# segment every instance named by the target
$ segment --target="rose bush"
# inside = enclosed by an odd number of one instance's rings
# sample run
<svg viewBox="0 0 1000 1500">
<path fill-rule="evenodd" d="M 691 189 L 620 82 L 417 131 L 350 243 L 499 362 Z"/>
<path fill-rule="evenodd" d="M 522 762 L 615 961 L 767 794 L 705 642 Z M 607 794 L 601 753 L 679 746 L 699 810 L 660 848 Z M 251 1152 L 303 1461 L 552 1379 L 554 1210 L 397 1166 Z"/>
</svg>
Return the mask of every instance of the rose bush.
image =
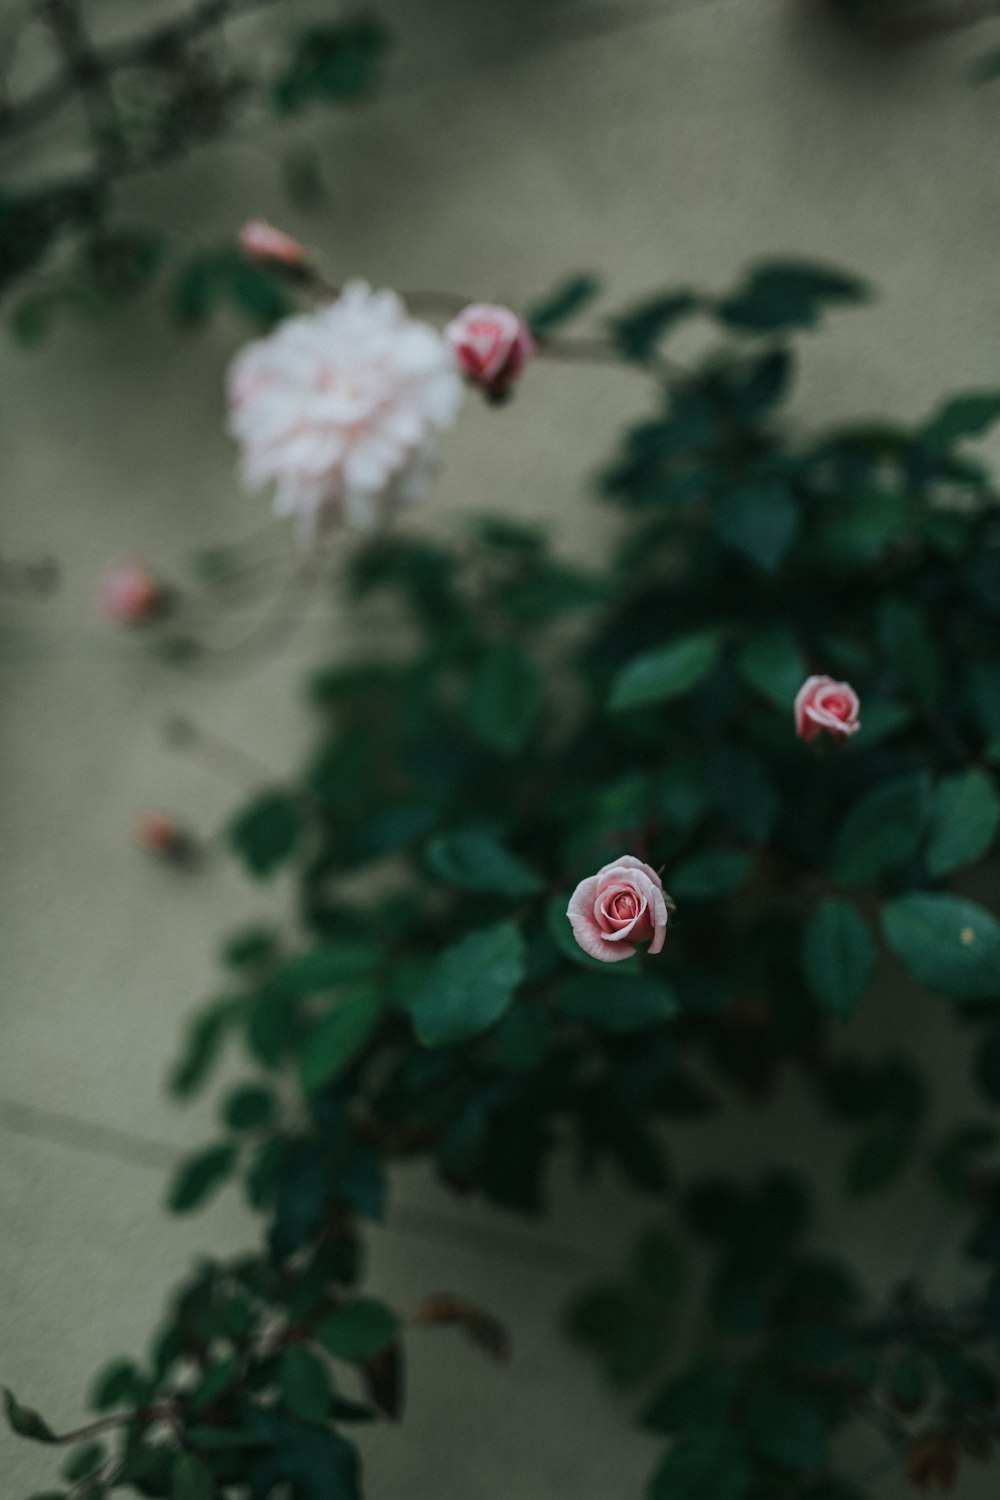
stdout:
<svg viewBox="0 0 1000 1500">
<path fill-rule="evenodd" d="M 194 1016 L 169 1082 L 178 1099 L 205 1088 L 227 1049 L 239 1049 L 246 1077 L 225 1083 L 216 1138 L 182 1165 L 167 1191 L 170 1209 L 187 1214 L 234 1180 L 263 1221 L 260 1243 L 241 1257 L 203 1261 L 173 1295 L 147 1354 L 113 1360 L 91 1387 L 94 1421 L 65 1434 L 10 1394 L 7 1418 L 29 1440 L 71 1446 L 59 1497 L 125 1492 L 183 1500 L 353 1500 L 360 1491 L 355 1424 L 401 1411 L 406 1341 L 429 1325 L 460 1325 L 496 1356 L 507 1342 L 494 1320 L 455 1291 L 400 1310 L 363 1291 L 362 1224 L 387 1214 L 393 1162 L 424 1155 L 447 1184 L 518 1213 L 541 1211 L 554 1154 L 618 1172 L 656 1214 L 621 1276 L 577 1295 L 567 1325 L 616 1385 L 641 1391 L 640 1423 L 664 1442 L 649 1493 L 657 1500 L 861 1500 L 885 1470 L 922 1489 L 987 1458 L 1000 1425 L 1000 1130 L 1000 923 L 995 915 L 1000 739 L 1000 540 L 995 482 L 975 444 L 1000 417 L 1000 393 L 962 392 L 919 419 L 807 430 L 787 413 L 800 332 L 867 295 L 861 282 L 827 267 L 782 261 L 755 267 L 728 293 L 662 292 L 605 319 L 601 334 L 578 340 L 563 327 L 595 292 L 587 277 L 569 283 L 525 313 L 538 354 L 621 360 L 635 368 L 641 412 L 599 477 L 601 496 L 622 513 L 617 544 L 584 568 L 532 527 L 478 516 L 455 542 L 383 526 L 343 547 L 339 587 L 362 616 L 374 598 L 397 612 L 398 649 L 331 664 L 309 677 L 317 743 L 285 784 L 264 786 L 230 820 L 228 843 L 253 879 L 294 878 L 296 919 L 238 931 L 223 944 L 223 993 Z M 392 498 L 456 408 L 459 368 L 436 331 L 414 326 L 395 298 L 356 288 L 326 310 L 301 312 L 235 364 L 236 427 L 253 479 L 277 481 L 281 507 L 310 525 L 391 516 Z M 707 1175 L 673 1165 L 674 1135 L 739 1104 L 785 1108 L 775 1085 L 790 1072 L 844 1136 L 839 1186 L 860 1199 L 924 1173 L 968 1262 L 962 1295 L 932 1294 L 908 1268 L 888 1297 L 867 1289 L 852 1256 L 823 1250 L 812 1216 L 819 1183 L 775 1162 L 721 1162 Z M 948 1117 L 908 1047 L 916 984 L 939 998 L 976 1052 L 960 1118 Z M 901 1041 L 889 1055 L 864 1051 L 847 1023 L 874 991 L 877 957 L 880 995 Z M 677 325 L 699 319 L 704 355 L 687 367 L 662 352 Z M 181 596 L 162 629 L 176 659 L 199 663 Z M 851 1443 L 867 1427 L 886 1448 L 875 1464 Z M 825 756 L 801 741 L 828 732 Z"/>
</svg>

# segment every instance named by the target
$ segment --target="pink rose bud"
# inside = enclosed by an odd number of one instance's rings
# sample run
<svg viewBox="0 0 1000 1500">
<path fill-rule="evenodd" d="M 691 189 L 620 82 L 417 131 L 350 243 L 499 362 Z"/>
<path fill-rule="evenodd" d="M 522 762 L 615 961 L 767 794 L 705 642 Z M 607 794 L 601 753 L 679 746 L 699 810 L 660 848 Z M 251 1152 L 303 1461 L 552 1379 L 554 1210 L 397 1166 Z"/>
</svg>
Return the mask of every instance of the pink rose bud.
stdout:
<svg viewBox="0 0 1000 1500">
<path fill-rule="evenodd" d="M 796 735 L 807 742 L 825 732 L 837 739 L 847 739 L 861 728 L 859 720 L 859 699 L 854 689 L 847 682 L 837 682 L 825 675 L 815 675 L 808 678 L 798 692 L 794 704 Z"/>
<path fill-rule="evenodd" d="M 167 815 L 157 812 L 146 812 L 137 819 L 134 830 L 136 842 L 149 853 L 161 859 L 178 863 L 192 862 L 196 852 L 196 846 L 192 836 Z"/>
<path fill-rule="evenodd" d="M 493 399 L 502 399 L 535 351 L 535 342 L 527 326 L 517 314 L 505 306 L 474 304 L 464 309 L 444 330 L 444 335 L 464 376 L 472 383 L 479 386 Z"/>
<path fill-rule="evenodd" d="M 295 239 L 262 220 L 253 220 L 244 225 L 238 236 L 240 247 L 249 258 L 264 263 L 273 262 L 300 270 L 306 265 L 307 255 L 304 247 Z"/>
<path fill-rule="evenodd" d="M 113 565 L 106 570 L 99 584 L 99 603 L 106 616 L 117 623 L 136 624 L 149 620 L 160 612 L 165 602 L 164 590 L 144 562 L 133 561 Z"/>
<path fill-rule="evenodd" d="M 659 875 L 648 865 L 634 856 L 624 855 L 579 883 L 570 900 L 567 913 L 577 943 L 589 955 L 603 962 L 614 962 L 626 959 L 635 953 L 637 943 L 648 943 L 650 953 L 656 954 L 663 948 L 668 920 L 668 904 Z"/>
</svg>

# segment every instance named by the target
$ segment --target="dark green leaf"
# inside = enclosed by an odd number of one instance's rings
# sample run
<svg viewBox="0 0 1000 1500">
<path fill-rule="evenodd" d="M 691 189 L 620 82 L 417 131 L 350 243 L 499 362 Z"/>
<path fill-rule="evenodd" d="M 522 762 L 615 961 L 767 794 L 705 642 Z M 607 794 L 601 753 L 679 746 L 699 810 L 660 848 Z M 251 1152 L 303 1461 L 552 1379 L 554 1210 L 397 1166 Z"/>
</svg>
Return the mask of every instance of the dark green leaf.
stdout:
<svg viewBox="0 0 1000 1500">
<path fill-rule="evenodd" d="M 171 1500 L 212 1500 L 216 1493 L 215 1483 L 212 1472 L 204 1462 L 196 1454 L 179 1454 L 174 1470 Z"/>
<path fill-rule="evenodd" d="M 375 20 L 359 19 L 306 27 L 297 34 L 290 58 L 272 84 L 274 106 L 282 113 L 294 113 L 313 103 L 350 103 L 368 95 L 377 83 L 389 42 L 388 33 Z"/>
<path fill-rule="evenodd" d="M 606 972 L 605 974 L 581 975 L 567 980 L 559 987 L 558 1002 L 561 1013 L 569 1019 L 588 1022 L 607 1032 L 632 1032 L 660 1024 L 677 1014 L 677 1001 L 669 987 L 657 981 Z"/>
<path fill-rule="evenodd" d="M 526 314 L 526 320 L 536 337 L 542 338 L 554 332 L 566 322 L 583 310 L 598 294 L 601 284 L 598 278 L 590 275 L 578 275 L 565 280 L 548 296 L 531 305 Z"/>
<path fill-rule="evenodd" d="M 302 833 L 302 821 L 298 803 L 285 792 L 269 791 L 260 795 L 238 815 L 229 828 L 229 840 L 251 874 L 259 878 L 268 876 L 295 851 Z"/>
<path fill-rule="evenodd" d="M 353 997 L 343 1000 L 311 1035 L 303 1050 L 300 1067 L 300 1079 L 305 1092 L 310 1093 L 338 1075 L 367 1043 L 377 1026 L 382 1014 L 382 998 L 374 987 L 365 986 Z"/>
<path fill-rule="evenodd" d="M 208 1148 L 185 1160 L 177 1171 L 168 1191 L 167 1206 L 175 1213 L 190 1212 L 204 1204 L 232 1174 L 236 1163 L 236 1148 L 228 1142 Z"/>
<path fill-rule="evenodd" d="M 840 826 L 833 846 L 832 865 L 835 878 L 846 885 L 870 881 L 885 871 L 898 867 L 912 856 L 921 840 L 929 816 L 931 804 L 929 777 L 925 771 L 897 777 L 876 787 L 858 800 Z"/>
<path fill-rule="evenodd" d="M 716 517 L 716 531 L 723 541 L 749 558 L 766 572 L 774 572 L 780 565 L 793 541 L 799 525 L 799 515 L 794 501 L 784 486 L 776 482 L 762 482 L 745 486 L 728 494 L 719 505 Z"/>
<path fill-rule="evenodd" d="M 754 636 L 739 654 L 737 665 L 742 676 L 749 684 L 779 708 L 791 712 L 796 694 L 808 675 L 805 661 L 792 636 L 781 631 Z"/>
<path fill-rule="evenodd" d="M 311 1422 L 324 1422 L 329 1415 L 333 1391 L 326 1364 L 315 1354 L 300 1344 L 292 1344 L 283 1351 L 279 1367 L 278 1380 L 284 1400 L 294 1415 Z"/>
<path fill-rule="evenodd" d="M 473 932 L 447 950 L 436 963 L 426 984 L 410 1000 L 409 1007 L 419 1039 L 425 1046 L 439 1046 L 467 1039 L 495 1024 L 510 1006 L 525 970 L 525 945 L 519 930 L 512 923 L 502 923 Z"/>
<path fill-rule="evenodd" d="M 987 853 L 995 837 L 1000 816 L 1000 803 L 991 776 L 985 771 L 974 768 L 943 778 L 935 793 L 926 861 L 929 874 L 936 877 L 977 861 Z"/>
<path fill-rule="evenodd" d="M 669 1380 L 654 1396 L 641 1417 L 643 1425 L 655 1431 L 669 1434 L 724 1423 L 737 1384 L 735 1373 L 722 1365 L 706 1364 L 696 1366 Z"/>
<path fill-rule="evenodd" d="M 745 852 L 721 850 L 694 856 L 675 868 L 669 879 L 671 893 L 681 899 L 694 900 L 712 900 L 728 894 L 745 882 L 752 868 L 753 856 Z"/>
<path fill-rule="evenodd" d="M 613 685 L 609 706 L 612 712 L 618 712 L 670 699 L 691 690 L 706 676 L 715 664 L 720 644 L 718 636 L 711 632 L 684 637 L 633 659 L 618 674 Z"/>
<path fill-rule="evenodd" d="M 929 987 L 963 999 L 1000 998 L 1000 924 L 989 912 L 969 901 L 949 894 L 911 893 L 886 904 L 881 916 L 887 941 L 914 976 Z"/>
<path fill-rule="evenodd" d="M 492 647 L 480 660 L 470 680 L 465 708 L 470 730 L 479 741 L 503 755 L 512 755 L 522 748 L 534 729 L 540 709 L 540 676 L 534 660 L 520 647 L 511 642 Z"/>
<path fill-rule="evenodd" d="M 828 1462 L 826 1429 L 818 1410 L 802 1395 L 769 1383 L 759 1383 L 751 1394 L 746 1416 L 746 1427 L 754 1445 L 764 1457 L 789 1468 L 798 1469 L 823 1468 Z"/>
<path fill-rule="evenodd" d="M 610 322 L 612 336 L 626 358 L 643 362 L 653 354 L 659 341 L 681 320 L 697 311 L 701 305 L 701 299 L 690 291 L 681 291 L 661 295 L 639 304 Z"/>
<path fill-rule="evenodd" d="M 649 1492 L 651 1500 L 743 1500 L 748 1493 L 749 1471 L 740 1442 L 729 1426 L 720 1424 L 684 1432 L 671 1447 L 654 1474 Z"/>
<path fill-rule="evenodd" d="M 8 1424 L 17 1435 L 42 1443 L 51 1443 L 56 1441 L 55 1434 L 38 1412 L 21 1405 L 10 1390 L 4 1386 L 3 1391 L 5 1413 Z"/>
<path fill-rule="evenodd" d="M 1000 418 L 1000 392 L 973 392 L 948 399 L 936 414 L 929 420 L 924 429 L 924 440 L 934 448 L 946 447 L 962 439 L 983 436 Z"/>
<path fill-rule="evenodd" d="M 719 314 L 723 321 L 742 330 L 760 333 L 814 327 L 829 304 L 856 303 L 867 299 L 868 289 L 862 281 L 845 273 L 812 262 L 775 260 L 758 266 L 734 295 L 719 304 Z"/>
<path fill-rule="evenodd" d="M 427 847 L 426 861 L 430 871 L 441 879 L 470 890 L 503 895 L 514 899 L 537 894 L 543 887 L 543 881 L 528 865 L 489 833 L 474 830 L 438 835 Z"/>
<path fill-rule="evenodd" d="M 804 932 L 803 960 L 806 977 L 814 996 L 830 1013 L 846 1020 L 861 1001 L 869 985 L 875 962 L 875 946 L 865 921 L 852 903 L 829 897 L 818 904 Z"/>
<path fill-rule="evenodd" d="M 396 1314 L 384 1304 L 373 1299 L 362 1297 L 346 1303 L 317 1326 L 316 1337 L 329 1353 L 347 1362 L 362 1363 L 380 1352 L 396 1338 L 400 1329 L 400 1321 Z"/>
<path fill-rule="evenodd" d="M 225 1099 L 223 1107 L 223 1121 L 232 1129 L 238 1131 L 259 1129 L 273 1120 L 277 1107 L 277 1098 L 270 1089 L 257 1085 L 244 1085 L 233 1090 Z"/>
</svg>

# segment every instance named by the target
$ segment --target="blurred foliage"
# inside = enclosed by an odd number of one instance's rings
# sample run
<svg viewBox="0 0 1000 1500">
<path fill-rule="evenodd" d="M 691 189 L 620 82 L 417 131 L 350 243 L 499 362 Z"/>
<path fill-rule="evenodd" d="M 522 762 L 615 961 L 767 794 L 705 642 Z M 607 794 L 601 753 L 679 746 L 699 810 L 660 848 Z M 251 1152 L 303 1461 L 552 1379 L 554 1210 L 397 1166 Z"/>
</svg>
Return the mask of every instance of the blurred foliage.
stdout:
<svg viewBox="0 0 1000 1500">
<path fill-rule="evenodd" d="M 288 310 L 285 287 L 231 249 L 192 251 L 190 238 L 169 225 L 141 228 L 130 222 L 120 202 L 122 186 L 135 174 L 155 172 L 201 146 L 252 129 L 281 141 L 276 160 L 290 198 L 301 210 L 324 193 L 318 154 L 305 135 L 291 140 L 284 122 L 310 116 L 313 109 L 348 106 L 371 96 L 379 81 L 389 41 L 385 29 L 371 17 L 295 20 L 295 7 L 282 0 L 287 17 L 282 37 L 236 49 L 237 26 L 254 12 L 277 7 L 277 0 L 208 0 L 136 31 L 126 41 L 95 42 L 89 29 L 100 22 L 99 7 L 84 0 L 47 0 L 24 11 L 24 25 L 44 29 L 55 60 L 50 78 L 20 97 L 0 97 L 0 144 L 16 149 L 17 175 L 0 188 L 0 290 L 11 331 L 22 344 L 33 345 L 46 335 L 55 317 L 68 313 L 99 319 L 121 308 L 160 276 L 169 277 L 170 303 L 178 319 L 192 325 L 227 303 L 263 325 Z M 82 165 L 60 176 L 30 166 L 37 129 L 59 121 L 69 107 L 82 108 L 85 124 Z M 6 22 L 16 36 L 16 16 Z"/>
<path fill-rule="evenodd" d="M 401 1315 L 358 1292 L 361 1221 L 384 1215 L 392 1162 L 424 1156 L 449 1186 L 521 1214 L 544 1210 L 552 1155 L 569 1152 L 583 1176 L 612 1171 L 657 1205 L 624 1276 L 580 1292 L 567 1324 L 617 1387 L 642 1387 L 641 1424 L 666 1441 L 648 1493 L 664 1500 L 865 1500 L 870 1482 L 840 1468 L 837 1441 L 845 1428 L 868 1424 L 888 1443 L 888 1460 L 917 1488 L 949 1484 L 965 1464 L 988 1457 L 1000 1425 L 1000 1134 L 1000 922 L 979 900 L 996 891 L 1000 714 L 1000 528 L 993 478 L 974 445 L 1000 417 L 1000 392 L 961 392 L 915 423 L 866 420 L 814 433 L 789 417 L 801 332 L 868 296 L 860 281 L 827 267 L 784 261 L 756 267 L 728 296 L 658 293 L 608 320 L 616 351 L 648 372 L 653 398 L 599 476 L 601 498 L 621 514 L 617 544 L 587 568 L 564 559 L 539 529 L 506 519 L 476 520 L 455 543 L 396 533 L 359 543 L 345 567 L 347 597 L 393 610 L 400 629 L 393 653 L 336 662 L 310 680 L 317 739 L 304 767 L 283 786 L 262 788 L 230 822 L 229 843 L 251 878 L 293 883 L 298 920 L 290 932 L 260 924 L 226 940 L 223 989 L 193 1020 L 170 1081 L 179 1099 L 204 1089 L 228 1049 L 239 1050 L 248 1076 L 222 1093 L 217 1138 L 181 1166 L 168 1191 L 172 1209 L 190 1213 L 234 1180 L 264 1221 L 262 1249 L 242 1261 L 200 1268 L 173 1302 L 146 1364 L 116 1362 L 97 1381 L 95 1407 L 115 1418 L 71 1462 L 98 1477 L 52 1493 L 355 1500 L 359 1478 L 346 1424 L 402 1409 Z M 818 1250 L 812 1202 L 821 1189 L 863 1201 L 921 1170 L 969 1257 L 972 1291 L 961 1306 L 938 1307 L 910 1275 L 885 1299 L 869 1295 L 850 1261 Z M 675 1134 L 727 1109 L 760 1105 L 792 1071 L 843 1140 L 834 1183 L 801 1180 L 776 1162 L 749 1183 L 720 1171 L 688 1180 L 672 1161 Z M 576 947 L 564 911 L 575 882 L 625 851 L 659 866 L 679 906 L 661 955 L 601 966 Z M 924 986 L 973 1041 L 968 1117 L 942 1137 L 933 1113 L 938 1081 L 906 1055 L 907 1015 Z M 860 693 L 862 731 L 847 743 L 806 746 L 794 736 L 793 698 L 807 672 L 847 675 Z M 871 992 L 876 966 L 899 1019 L 900 1052 L 870 1057 L 845 1044 L 845 1029 Z M 457 1323 L 496 1354 L 506 1342 L 487 1315 L 447 1296 L 410 1324 Z M 594 290 L 581 278 L 540 305 L 535 330 L 547 338 Z M 697 366 L 668 363 L 662 342 L 689 317 L 710 335 Z M 43 1443 L 55 1434 L 10 1398 L 13 1427 Z"/>
</svg>

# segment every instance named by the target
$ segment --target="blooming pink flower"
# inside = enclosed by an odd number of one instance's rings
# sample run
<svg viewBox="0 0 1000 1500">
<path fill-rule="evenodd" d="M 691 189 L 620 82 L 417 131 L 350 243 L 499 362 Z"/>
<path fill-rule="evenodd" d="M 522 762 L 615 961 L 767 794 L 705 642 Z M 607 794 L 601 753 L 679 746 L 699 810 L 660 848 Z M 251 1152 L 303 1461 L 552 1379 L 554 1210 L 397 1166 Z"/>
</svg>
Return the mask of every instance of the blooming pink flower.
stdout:
<svg viewBox="0 0 1000 1500">
<path fill-rule="evenodd" d="M 578 883 L 569 903 L 567 913 L 577 943 L 589 955 L 604 962 L 614 962 L 628 958 L 635 952 L 637 943 L 649 943 L 649 953 L 657 953 L 663 948 L 668 920 L 668 907 L 660 877 L 649 865 L 631 855 L 624 855 Z"/>
<path fill-rule="evenodd" d="M 148 567 L 142 562 L 132 561 L 113 565 L 106 570 L 100 582 L 98 593 L 100 606 L 107 617 L 118 623 L 133 624 L 145 622 L 160 612 L 165 601 L 164 591 Z"/>
<path fill-rule="evenodd" d="M 794 704 L 796 733 L 804 741 L 812 740 L 824 731 L 837 739 L 849 738 L 860 728 L 858 695 L 847 682 L 837 682 L 825 675 L 815 675 L 808 678 L 798 692 Z"/>
<path fill-rule="evenodd" d="M 535 342 L 526 324 L 509 308 L 498 305 L 473 304 L 463 310 L 445 329 L 445 337 L 454 354 L 460 370 L 469 381 L 481 387 L 493 398 L 501 398 L 535 352 Z"/>
<path fill-rule="evenodd" d="M 304 267 L 307 261 L 307 255 L 304 247 L 292 237 L 262 220 L 252 220 L 243 225 L 238 237 L 240 246 L 246 255 L 254 260 L 262 262 L 274 262 L 298 269 Z"/>
<path fill-rule="evenodd" d="M 421 498 L 435 464 L 437 435 L 453 422 L 462 398 L 461 382 L 441 335 L 429 325 L 409 318 L 400 299 L 391 290 L 374 293 L 364 281 L 352 281 L 336 301 L 316 311 L 284 320 L 270 335 L 246 346 L 236 357 L 229 371 L 230 430 L 242 447 L 242 476 L 249 488 L 276 484 L 274 507 L 279 515 L 294 516 L 305 539 L 313 541 L 324 525 L 339 517 L 359 529 L 374 529 L 392 506 Z"/>
</svg>

